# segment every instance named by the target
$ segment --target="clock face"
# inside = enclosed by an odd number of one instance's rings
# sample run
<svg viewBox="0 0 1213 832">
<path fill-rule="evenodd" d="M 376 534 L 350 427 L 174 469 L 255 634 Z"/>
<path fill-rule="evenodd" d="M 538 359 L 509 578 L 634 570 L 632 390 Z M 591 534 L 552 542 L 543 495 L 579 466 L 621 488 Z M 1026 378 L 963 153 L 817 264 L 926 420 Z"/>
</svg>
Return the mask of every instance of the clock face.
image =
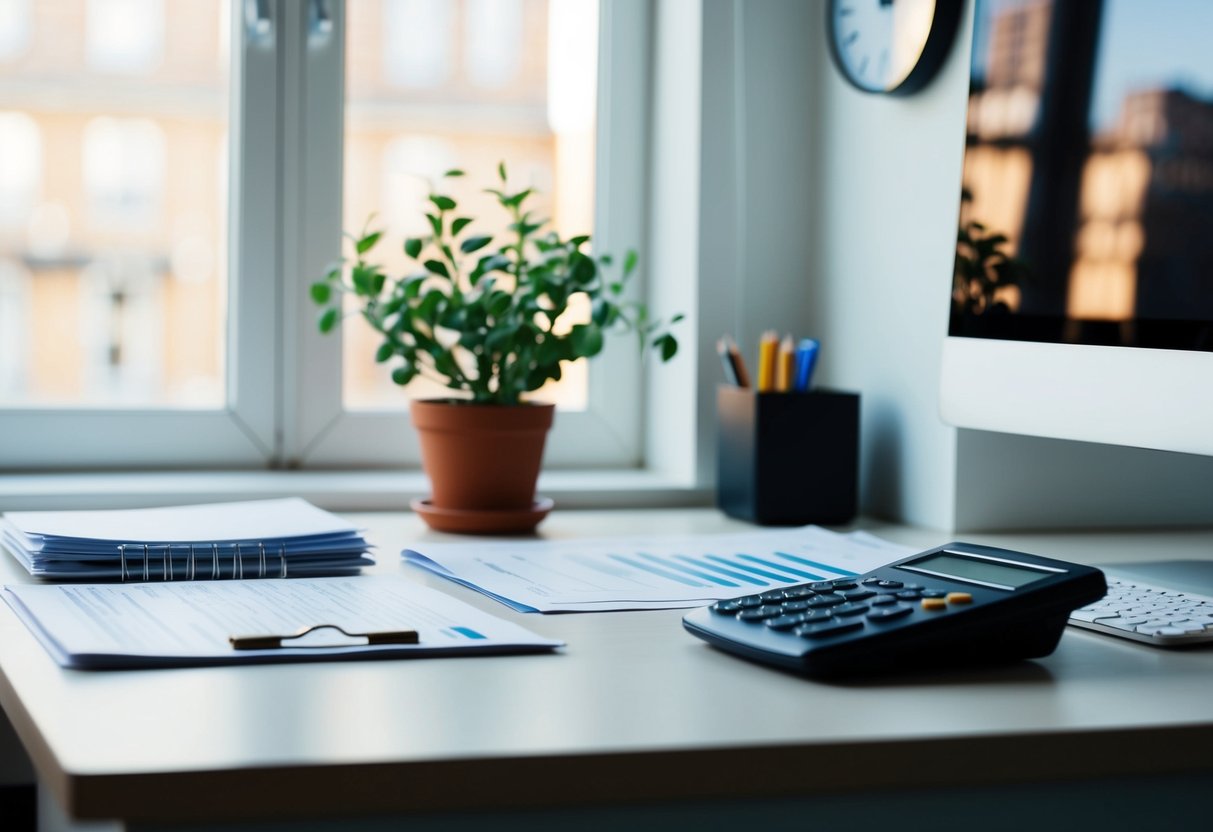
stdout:
<svg viewBox="0 0 1213 832">
<path fill-rule="evenodd" d="M 942 64 L 955 32 L 961 0 L 830 0 L 828 8 L 830 40 L 834 59 L 846 78 L 861 90 L 877 93 L 907 94 L 921 88 Z"/>
</svg>

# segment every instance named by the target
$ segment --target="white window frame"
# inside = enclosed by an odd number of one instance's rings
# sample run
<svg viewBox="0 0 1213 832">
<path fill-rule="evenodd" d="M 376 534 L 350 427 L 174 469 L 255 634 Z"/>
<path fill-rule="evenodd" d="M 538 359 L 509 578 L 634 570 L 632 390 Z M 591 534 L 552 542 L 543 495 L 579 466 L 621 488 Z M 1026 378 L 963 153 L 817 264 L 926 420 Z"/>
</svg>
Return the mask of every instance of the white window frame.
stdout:
<svg viewBox="0 0 1213 832">
<path fill-rule="evenodd" d="M 344 1 L 233 0 L 230 41 L 234 48 L 230 120 L 229 319 L 227 338 L 227 405 L 213 409 L 6 408 L 0 411 L 0 470 L 256 468 L 395 468 L 420 466 L 420 452 L 403 403 L 400 411 L 345 411 L 341 402 L 341 338 L 318 334 L 308 288 L 340 251 L 344 98 Z M 600 7 L 599 90 L 595 248 L 601 252 L 640 251 L 642 264 L 632 289 L 643 297 L 646 228 L 649 44 L 652 4 L 646 0 L 602 0 Z M 644 462 L 643 364 L 633 337 L 613 337 L 591 366 L 587 409 L 559 413 L 544 456 L 547 469 L 640 469 Z"/>
<path fill-rule="evenodd" d="M 280 377 L 278 348 L 280 323 L 272 313 L 241 314 L 241 310 L 273 310 L 279 307 L 277 276 L 279 235 L 277 139 L 280 128 L 277 88 L 280 70 L 276 44 L 284 41 L 282 6 L 281 0 L 266 0 L 253 6 L 264 12 L 265 33 L 258 39 L 245 38 L 246 14 L 232 13 L 232 44 L 239 44 L 232 65 L 230 144 L 232 195 L 229 223 L 229 300 L 227 405 L 213 409 L 134 408 L 130 409 L 18 407 L 0 409 L 0 469 L 171 468 L 245 468 L 271 465 L 278 451 L 276 379 Z"/>
<path fill-rule="evenodd" d="M 306 88 L 297 100 L 305 101 L 300 111 L 285 113 L 285 120 L 284 169 L 298 174 L 284 178 L 284 219 L 285 363 L 284 453 L 287 467 L 323 466 L 394 467 L 419 465 L 420 451 L 403 402 L 399 411 L 346 411 L 342 402 L 340 339 L 315 332 L 316 311 L 306 289 L 340 253 L 341 202 L 331 195 L 342 193 L 340 161 L 344 127 L 344 3 L 332 2 L 331 37 L 313 40 L 305 50 L 293 47 L 305 41 L 296 38 L 286 45 L 285 79 L 305 79 Z M 648 120 L 648 46 L 651 6 L 646 0 L 613 0 L 600 5 L 599 112 L 596 145 L 595 248 L 621 257 L 627 249 L 645 250 L 645 181 Z M 634 337 L 615 337 L 591 364 L 586 410 L 558 412 L 545 451 L 546 468 L 639 468 L 643 462 L 642 425 L 643 366 Z M 632 288 L 643 294 L 643 267 Z M 287 15 L 306 16 L 306 9 L 287 9 Z M 346 325 L 362 325 L 353 318 Z"/>
</svg>

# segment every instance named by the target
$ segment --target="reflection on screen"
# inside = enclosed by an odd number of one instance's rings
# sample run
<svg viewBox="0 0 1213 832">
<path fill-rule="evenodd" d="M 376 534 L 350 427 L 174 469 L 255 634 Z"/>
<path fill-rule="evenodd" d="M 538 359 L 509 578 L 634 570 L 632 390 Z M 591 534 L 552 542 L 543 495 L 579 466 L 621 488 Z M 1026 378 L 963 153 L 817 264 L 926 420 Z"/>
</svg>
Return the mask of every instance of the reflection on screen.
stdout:
<svg viewBox="0 0 1213 832">
<path fill-rule="evenodd" d="M 1213 31 L 1213 4 L 1204 0 L 1095 0 L 1080 3 L 1045 0 L 977 0 L 966 148 L 950 334 L 963 336 L 1213 350 L 1213 62 L 1207 58 L 1208 33 Z"/>
</svg>

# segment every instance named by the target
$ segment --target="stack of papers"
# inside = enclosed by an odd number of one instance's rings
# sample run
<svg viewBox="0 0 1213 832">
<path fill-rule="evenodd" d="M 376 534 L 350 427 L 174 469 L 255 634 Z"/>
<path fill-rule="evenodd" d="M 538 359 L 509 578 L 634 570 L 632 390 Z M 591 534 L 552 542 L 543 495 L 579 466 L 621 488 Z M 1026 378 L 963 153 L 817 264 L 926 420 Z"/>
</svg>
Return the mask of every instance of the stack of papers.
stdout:
<svg viewBox="0 0 1213 832">
<path fill-rule="evenodd" d="M 350 578 L 118 585 L 63 584 L 5 586 L 2 595 L 53 657 L 63 666 L 82 669 L 196 666 L 201 665 L 548 651 L 563 645 L 400 576 L 361 576 Z M 417 644 L 368 644 L 366 638 L 349 638 L 322 631 L 271 649 L 236 650 L 229 641 L 232 636 L 287 635 L 315 625 L 337 625 L 352 633 L 415 631 Z"/>
<path fill-rule="evenodd" d="M 369 546 L 355 527 L 299 498 L 129 510 L 8 512 L 0 518 L 0 543 L 35 577 L 65 580 L 114 580 L 129 581 L 350 575 L 373 562 L 366 556 Z"/>
<path fill-rule="evenodd" d="M 561 612 L 694 607 L 724 599 L 802 583 L 862 574 L 912 553 L 913 549 L 888 542 L 864 532 L 836 533 L 817 526 L 788 530 L 766 530 L 716 535 L 621 537 L 567 541 L 522 541 L 464 544 L 429 543 L 423 552 L 409 548 L 402 553 L 406 562 L 483 593 L 521 612 Z"/>
</svg>

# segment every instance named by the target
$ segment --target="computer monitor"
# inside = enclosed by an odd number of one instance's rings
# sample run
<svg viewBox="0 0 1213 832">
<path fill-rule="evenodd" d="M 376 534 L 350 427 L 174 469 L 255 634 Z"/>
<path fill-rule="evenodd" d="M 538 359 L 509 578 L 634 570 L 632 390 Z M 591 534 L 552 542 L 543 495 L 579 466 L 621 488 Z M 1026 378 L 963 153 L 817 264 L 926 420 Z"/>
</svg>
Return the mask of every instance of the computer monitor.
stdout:
<svg viewBox="0 0 1213 832">
<path fill-rule="evenodd" d="M 1213 455 L 1213 65 L 1207 48 L 1213 31 L 1213 3 L 1206 0 L 977 0 L 957 249 L 949 329 L 943 352 L 941 411 L 945 421 L 961 427 Z"/>
</svg>

